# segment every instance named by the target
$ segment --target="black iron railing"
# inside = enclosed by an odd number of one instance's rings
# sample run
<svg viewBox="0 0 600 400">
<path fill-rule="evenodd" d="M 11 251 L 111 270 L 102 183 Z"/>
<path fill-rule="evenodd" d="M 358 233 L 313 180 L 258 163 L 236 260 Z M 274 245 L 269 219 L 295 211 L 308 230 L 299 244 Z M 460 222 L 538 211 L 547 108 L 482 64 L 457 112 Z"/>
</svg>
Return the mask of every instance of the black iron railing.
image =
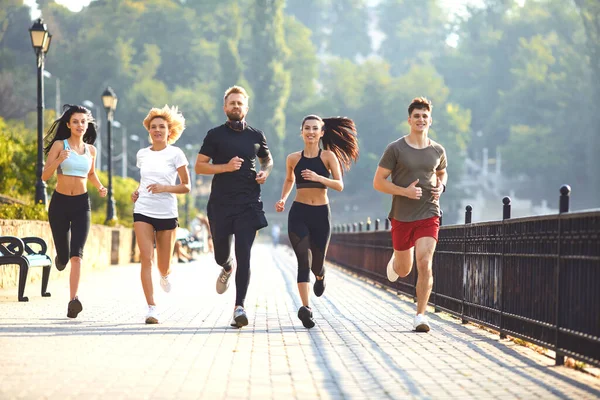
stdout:
<svg viewBox="0 0 600 400">
<path fill-rule="evenodd" d="M 510 335 L 556 351 L 556 364 L 563 364 L 565 355 L 600 367 L 600 211 L 568 213 L 570 188 L 563 185 L 561 191 L 560 214 L 511 219 L 510 198 L 503 198 L 503 221 L 470 224 L 472 207 L 467 205 L 464 225 L 443 226 L 440 230 L 439 239 L 433 263 L 434 286 L 430 301 L 437 311 L 441 310 L 460 317 L 465 322 L 471 321 L 498 330 L 502 338 Z M 392 254 L 391 236 L 387 219 L 384 230 L 379 230 L 380 222 L 376 219 L 374 231 L 369 221 L 363 230 L 361 224 L 335 225 L 327 257 L 331 261 L 414 298 L 418 269 L 414 267 L 410 274 L 394 283 L 387 281 L 385 268 Z"/>
</svg>

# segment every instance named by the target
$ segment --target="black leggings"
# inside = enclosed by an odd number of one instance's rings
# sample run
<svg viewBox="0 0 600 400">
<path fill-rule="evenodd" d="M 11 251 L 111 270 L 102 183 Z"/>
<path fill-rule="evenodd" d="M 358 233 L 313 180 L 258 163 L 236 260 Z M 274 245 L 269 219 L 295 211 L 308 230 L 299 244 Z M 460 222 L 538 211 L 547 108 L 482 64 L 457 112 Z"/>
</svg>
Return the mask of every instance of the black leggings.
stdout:
<svg viewBox="0 0 600 400">
<path fill-rule="evenodd" d="M 89 198 L 87 193 L 74 196 L 70 196 L 59 193 L 55 191 L 52 196 L 49 206 L 48 217 L 59 262 L 63 264 L 67 264 L 71 257 L 83 257 L 83 251 L 91 225 L 91 210 Z"/>
<path fill-rule="evenodd" d="M 233 204 L 221 204 L 212 200 L 208 200 L 207 211 L 213 242 L 215 261 L 227 271 L 230 271 L 233 265 L 233 260 L 231 256 L 231 243 L 235 235 L 235 254 L 237 267 L 235 276 L 236 288 L 236 296 L 235 305 L 243 307 L 250 280 L 250 261 L 251 249 L 258 230 L 268 225 L 263 211 L 261 202 L 237 205 Z"/>
<path fill-rule="evenodd" d="M 233 236 L 235 235 L 235 254 L 237 267 L 235 275 L 236 289 L 236 296 L 235 305 L 244 306 L 244 303 L 248 288 L 250 279 L 250 261 L 251 249 L 257 232 L 252 226 L 238 230 L 233 234 L 217 238 L 213 238 L 213 244 L 215 261 L 226 270 L 230 271 L 233 264 L 233 260 L 231 256 L 231 245 Z"/>
<path fill-rule="evenodd" d="M 330 238 L 331 227 L 330 222 L 330 209 L 328 204 L 317 206 L 313 206 L 298 202 L 294 202 L 289 212 L 288 219 L 288 233 L 290 241 L 297 258 L 298 264 L 298 268 L 297 283 L 310 282 L 310 269 L 317 276 L 323 276 L 325 272 L 324 267 L 325 258 Z"/>
</svg>

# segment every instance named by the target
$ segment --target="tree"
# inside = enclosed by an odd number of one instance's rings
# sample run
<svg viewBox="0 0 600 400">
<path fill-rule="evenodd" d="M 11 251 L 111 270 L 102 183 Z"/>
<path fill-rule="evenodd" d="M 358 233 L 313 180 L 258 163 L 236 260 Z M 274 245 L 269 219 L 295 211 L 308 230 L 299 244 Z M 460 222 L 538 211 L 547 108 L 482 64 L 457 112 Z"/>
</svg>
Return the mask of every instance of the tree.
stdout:
<svg viewBox="0 0 600 400">
<path fill-rule="evenodd" d="M 377 6 L 377 17 L 379 27 L 386 37 L 381 44 L 380 53 L 391 64 L 391 71 L 393 75 L 399 75 L 409 70 L 411 65 L 415 64 L 431 62 L 437 55 L 442 53 L 448 33 L 446 26 L 448 21 L 437 0 L 430 0 L 417 2 L 410 0 L 384 0 Z"/>
<path fill-rule="evenodd" d="M 251 43 L 251 49 L 246 76 L 252 88 L 251 111 L 249 119 L 266 134 L 276 165 L 283 165 L 283 153 L 282 144 L 285 133 L 285 109 L 290 93 L 290 73 L 285 67 L 289 54 L 289 50 L 286 46 L 283 23 L 283 0 L 257 0 L 252 8 Z"/>
<path fill-rule="evenodd" d="M 286 0 L 285 9 L 286 14 L 294 17 L 312 32 L 311 40 L 318 51 L 325 50 L 327 34 L 324 29 L 327 25 L 328 12 L 331 6 L 332 0 Z"/>
<path fill-rule="evenodd" d="M 24 122 L 6 121 L 0 116 L 0 177 L 0 193 L 25 200 L 33 200 L 32 189 L 34 183 L 36 179 L 35 171 L 36 163 L 36 146 L 35 142 L 25 140 L 27 136 L 34 137 L 33 132 L 28 132 L 23 123 Z"/>
<path fill-rule="evenodd" d="M 332 30 L 327 39 L 327 48 L 328 52 L 334 55 L 350 59 L 354 59 L 358 56 L 367 57 L 371 52 L 372 48 L 371 43 L 371 39 L 368 32 L 369 26 L 369 17 L 368 8 L 365 0 L 339 0 L 332 1 L 331 8 L 328 14 L 327 26 Z"/>
<path fill-rule="evenodd" d="M 589 108 L 591 118 L 586 129 L 589 134 L 590 141 L 586 147 L 587 151 L 586 153 L 588 162 L 585 168 L 589 171 L 595 170 L 596 166 L 596 153 L 600 146 L 600 115 L 597 111 L 597 105 L 600 104 L 600 3 L 594 0 L 574 0 L 579 10 L 584 29 L 586 36 L 586 42 L 589 53 L 588 60 L 592 75 L 591 86 L 593 91 L 591 105 L 593 106 Z M 597 199 L 600 198 L 600 185 L 592 185 L 590 196 L 591 201 L 585 205 L 593 206 L 597 206 Z"/>
</svg>

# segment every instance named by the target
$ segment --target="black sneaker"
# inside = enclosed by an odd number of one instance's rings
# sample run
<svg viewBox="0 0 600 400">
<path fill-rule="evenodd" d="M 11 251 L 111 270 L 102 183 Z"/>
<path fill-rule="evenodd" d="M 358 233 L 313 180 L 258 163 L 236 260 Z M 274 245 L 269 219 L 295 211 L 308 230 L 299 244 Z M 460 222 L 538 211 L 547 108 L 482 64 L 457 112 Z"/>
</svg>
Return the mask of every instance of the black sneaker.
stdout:
<svg viewBox="0 0 600 400">
<path fill-rule="evenodd" d="M 56 268 L 60 271 L 64 270 L 65 269 L 67 264 L 63 264 L 59 261 L 58 256 L 57 257 L 56 255 L 54 260 Z"/>
<path fill-rule="evenodd" d="M 320 280 L 318 279 L 317 278 L 313 286 L 313 289 L 316 296 L 319 297 L 324 293 L 326 285 L 325 280 L 323 275 L 323 279 Z"/>
<path fill-rule="evenodd" d="M 312 312 L 309 307 L 303 306 L 298 309 L 298 317 L 304 326 L 304 327 L 309 329 L 315 326 L 315 322 L 312 318 Z"/>
<path fill-rule="evenodd" d="M 315 326 L 315 323 L 312 317 L 314 317 L 310 308 L 305 306 L 302 306 L 298 311 L 298 318 L 301 320 L 304 327 L 309 329 Z"/>
<path fill-rule="evenodd" d="M 83 309 L 82 304 L 77 297 L 75 299 L 71 300 L 68 304 L 68 308 L 67 317 L 72 318 L 76 318 L 77 316 L 82 310 Z"/>
</svg>

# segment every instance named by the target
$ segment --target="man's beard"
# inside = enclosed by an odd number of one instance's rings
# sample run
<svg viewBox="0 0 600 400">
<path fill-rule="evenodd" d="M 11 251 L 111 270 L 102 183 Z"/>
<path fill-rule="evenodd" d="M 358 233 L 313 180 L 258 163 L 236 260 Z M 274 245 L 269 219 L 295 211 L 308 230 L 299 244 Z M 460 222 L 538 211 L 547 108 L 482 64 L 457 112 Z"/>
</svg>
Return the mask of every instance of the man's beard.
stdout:
<svg viewBox="0 0 600 400">
<path fill-rule="evenodd" d="M 241 121 L 243 120 L 245 116 L 243 113 L 239 112 L 240 113 L 235 113 L 231 112 L 226 114 L 229 120 L 234 121 Z"/>
</svg>

